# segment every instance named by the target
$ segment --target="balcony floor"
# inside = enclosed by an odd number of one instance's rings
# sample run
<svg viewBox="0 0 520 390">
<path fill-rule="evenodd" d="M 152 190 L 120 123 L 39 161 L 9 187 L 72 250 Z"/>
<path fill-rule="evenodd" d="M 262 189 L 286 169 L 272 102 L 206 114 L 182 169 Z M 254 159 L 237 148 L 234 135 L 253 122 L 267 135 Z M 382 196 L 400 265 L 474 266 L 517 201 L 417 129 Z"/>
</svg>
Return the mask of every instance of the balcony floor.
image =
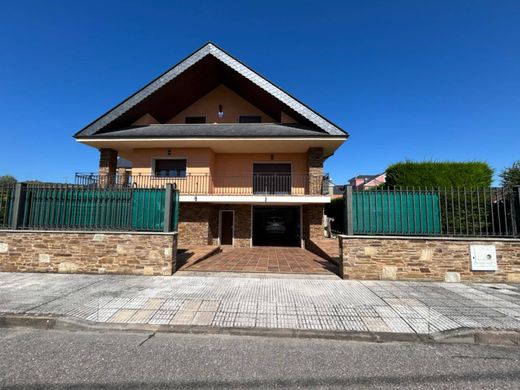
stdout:
<svg viewBox="0 0 520 390">
<path fill-rule="evenodd" d="M 251 248 L 224 248 L 222 252 L 194 263 L 185 266 L 181 270 L 188 271 L 223 272 L 241 272 L 274 273 L 313 274 L 329 275 L 338 274 L 337 266 L 315 254 L 304 249 L 298 248 L 276 247 L 255 247 Z"/>
</svg>

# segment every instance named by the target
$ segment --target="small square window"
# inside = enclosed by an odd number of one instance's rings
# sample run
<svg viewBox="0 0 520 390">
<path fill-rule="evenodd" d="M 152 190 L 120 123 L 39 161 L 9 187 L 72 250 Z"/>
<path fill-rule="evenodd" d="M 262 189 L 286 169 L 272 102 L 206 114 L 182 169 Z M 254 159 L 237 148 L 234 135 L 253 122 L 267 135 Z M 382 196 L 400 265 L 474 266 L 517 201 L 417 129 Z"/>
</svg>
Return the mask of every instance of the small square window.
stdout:
<svg viewBox="0 0 520 390">
<path fill-rule="evenodd" d="M 185 159 L 156 159 L 155 162 L 155 176 L 162 177 L 186 177 L 186 167 L 187 163 Z"/>
<path fill-rule="evenodd" d="M 185 123 L 188 124 L 202 124 L 206 123 L 206 117 L 204 116 L 190 116 L 185 118 Z"/>
<path fill-rule="evenodd" d="M 239 123 L 261 123 L 261 117 L 259 116 L 239 116 Z"/>
</svg>

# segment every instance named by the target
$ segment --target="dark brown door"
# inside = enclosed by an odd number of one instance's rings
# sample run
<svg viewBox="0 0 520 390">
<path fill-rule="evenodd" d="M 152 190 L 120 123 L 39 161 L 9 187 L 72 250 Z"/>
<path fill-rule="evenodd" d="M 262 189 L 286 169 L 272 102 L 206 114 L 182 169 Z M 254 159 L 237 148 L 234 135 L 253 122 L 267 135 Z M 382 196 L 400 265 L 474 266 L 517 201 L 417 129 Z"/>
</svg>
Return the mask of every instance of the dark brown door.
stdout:
<svg viewBox="0 0 520 390">
<path fill-rule="evenodd" d="M 234 215 L 232 211 L 221 211 L 221 230 L 220 245 L 233 245 L 233 233 Z"/>
</svg>

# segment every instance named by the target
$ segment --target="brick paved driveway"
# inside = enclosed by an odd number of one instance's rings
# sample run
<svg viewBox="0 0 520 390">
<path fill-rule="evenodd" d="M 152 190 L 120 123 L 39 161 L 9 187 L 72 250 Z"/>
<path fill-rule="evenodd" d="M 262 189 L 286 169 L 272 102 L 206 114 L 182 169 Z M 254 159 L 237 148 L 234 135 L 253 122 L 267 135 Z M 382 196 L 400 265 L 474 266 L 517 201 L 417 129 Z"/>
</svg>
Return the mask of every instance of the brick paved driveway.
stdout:
<svg viewBox="0 0 520 390">
<path fill-rule="evenodd" d="M 337 267 L 332 263 L 304 249 L 298 248 L 276 247 L 255 247 L 253 248 L 226 248 L 223 252 L 195 263 L 185 268 L 186 271 L 206 271 L 229 272 L 252 272 L 275 273 L 324 274 L 337 273 Z"/>
</svg>

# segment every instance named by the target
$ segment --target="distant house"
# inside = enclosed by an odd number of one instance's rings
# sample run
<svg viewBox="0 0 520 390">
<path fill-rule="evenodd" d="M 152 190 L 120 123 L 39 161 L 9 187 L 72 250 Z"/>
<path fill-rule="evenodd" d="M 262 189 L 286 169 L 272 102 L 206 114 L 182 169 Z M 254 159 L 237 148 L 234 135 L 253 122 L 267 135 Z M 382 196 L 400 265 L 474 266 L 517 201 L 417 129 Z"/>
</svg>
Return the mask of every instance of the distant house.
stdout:
<svg viewBox="0 0 520 390">
<path fill-rule="evenodd" d="M 386 182 L 386 173 L 381 173 L 374 175 L 359 175 L 349 180 L 349 184 L 354 188 L 359 189 L 363 189 L 372 187 L 376 187 Z"/>
</svg>

